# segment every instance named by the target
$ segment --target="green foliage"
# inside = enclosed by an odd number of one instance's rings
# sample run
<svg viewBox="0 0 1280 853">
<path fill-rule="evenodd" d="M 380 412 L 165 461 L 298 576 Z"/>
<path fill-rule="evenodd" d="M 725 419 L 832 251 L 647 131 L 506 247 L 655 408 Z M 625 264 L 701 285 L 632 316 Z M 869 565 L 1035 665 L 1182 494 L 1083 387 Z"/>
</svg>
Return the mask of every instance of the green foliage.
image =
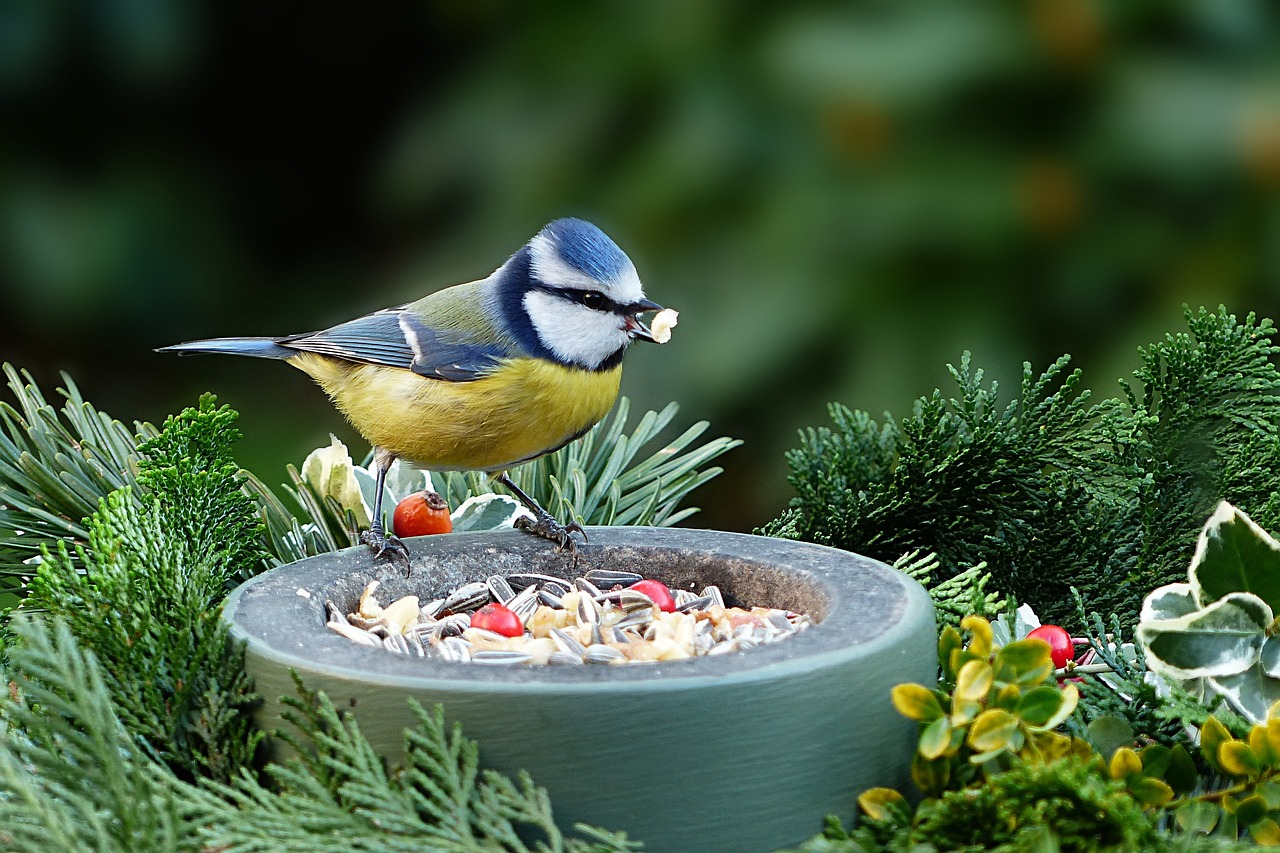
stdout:
<svg viewBox="0 0 1280 853">
<path fill-rule="evenodd" d="M 926 796 L 938 796 L 947 789 L 963 787 L 1004 770 L 1019 762 L 1046 762 L 1074 752 L 1089 752 L 1084 743 L 1054 732 L 1073 711 L 1079 698 L 1074 683 L 1059 687 L 1045 683 L 1054 673 L 1048 644 L 1039 640 L 1022 640 L 994 648 L 990 623 L 984 618 L 970 615 L 961 622 L 962 629 L 973 633 L 968 644 L 963 646 L 961 633 L 949 625 L 943 628 L 939 641 L 940 680 L 937 690 L 914 684 L 900 684 L 892 690 L 892 701 L 899 713 L 923 725 L 912 765 L 913 779 Z"/>
<path fill-rule="evenodd" d="M 302 757 L 267 768 L 275 787 L 265 788 L 253 775 L 244 772 L 229 785 L 207 785 L 208 794 L 195 801 L 194 815 L 206 848 L 326 853 L 339 838 L 344 849 L 378 851 L 434 851 L 460 853 L 482 850 L 557 853 L 580 853 L 635 850 L 624 837 L 580 825 L 584 839 L 565 839 L 554 823 L 547 795 L 523 772 L 515 782 L 496 772 L 479 770 L 477 745 L 446 725 L 441 708 L 429 713 L 413 703 L 418 724 L 405 732 L 405 766 L 388 771 L 359 730 L 354 718 L 340 713 L 323 693 L 309 693 L 298 683 L 300 700 L 292 700 L 291 721 L 302 733 L 294 743 Z"/>
<path fill-rule="evenodd" d="M 25 562 L 38 557 L 42 546 L 56 539 L 87 545 L 88 531 L 82 522 L 106 495 L 135 481 L 138 463 L 138 444 L 156 435 L 155 426 L 136 422 L 131 429 L 85 402 L 75 384 L 64 374 L 65 388 L 58 391 L 67 399 L 60 410 L 49 403 L 26 371 L 20 372 L 7 363 L 2 366 L 17 405 L 0 401 L 0 593 L 5 587 L 5 576 L 29 575 L 35 570 Z M 0 597 L 0 610 L 18 601 Z"/>
<path fill-rule="evenodd" d="M 117 710 L 134 736 L 183 775 L 226 779 L 251 762 L 260 736 L 253 730 L 249 714 L 257 699 L 243 670 L 243 651 L 233 642 L 217 608 L 232 581 L 261 565 L 260 530 L 251 502 L 240 491 L 228 450 L 237 433 L 229 426 L 236 415 L 206 395 L 199 407 L 167 420 L 162 433 L 144 447 L 149 457 L 140 475 L 141 485 L 152 490 L 137 497 L 129 486 L 104 498 L 88 525 L 88 546 L 78 546 L 75 561 L 64 542 L 47 551 L 29 588 L 26 606 L 47 611 L 63 620 L 81 645 L 94 652 L 107 674 Z"/>
<path fill-rule="evenodd" d="M 1087 725 L 1069 718 L 1077 709 L 1075 685 L 1039 685 L 1053 671 L 1045 642 L 1021 639 L 993 649 L 990 624 L 972 615 L 961 626 L 972 633 L 967 645 L 952 627 L 944 628 L 940 641 L 941 678 L 937 690 L 914 684 L 897 685 L 891 694 L 897 710 L 922 724 L 912 774 L 926 797 L 913 812 L 901 793 L 880 787 L 867 790 L 858 798 L 865 820 L 851 832 L 830 820 L 825 833 L 802 847 L 807 853 L 882 850 L 940 851 L 1139 850 L 1218 849 L 1242 839 L 1264 846 L 1280 846 L 1280 702 L 1274 705 L 1264 720 L 1236 736 L 1212 714 L 1200 715 L 1198 742 L 1182 736 L 1167 746 L 1135 732 L 1119 717 L 1096 717 Z M 1115 640 L 1096 644 L 1120 665 L 1110 686 L 1119 692 L 1133 687 L 1137 667 L 1128 665 Z M 1098 751 L 1082 739 L 1049 730 L 1063 722 L 1084 731 Z M 1123 736 L 1105 731 L 1105 721 L 1122 727 Z M 1213 845 L 1200 844 L 1201 836 L 1213 836 Z"/>
<path fill-rule="evenodd" d="M 867 413 L 832 405 L 833 427 L 803 431 L 801 447 L 787 454 L 796 494 L 790 510 L 763 532 L 834 545 L 889 561 L 916 550 L 938 554 L 944 578 L 985 560 L 997 587 L 1032 605 L 1049 622 L 1070 619 L 1070 586 L 1078 586 L 1092 607 L 1131 618 L 1143 593 L 1180 575 L 1190 557 L 1190 535 L 1221 497 L 1252 506 L 1266 524 L 1280 517 L 1280 374 L 1273 362 L 1273 323 L 1249 315 L 1242 321 L 1224 309 L 1185 313 L 1189 329 L 1141 350 L 1143 364 L 1121 398 L 1094 404 L 1063 356 L 1037 378 L 1027 363 L 1019 392 L 1002 408 L 995 384 L 985 385 L 966 355 L 952 373 L 959 389 L 956 398 L 944 398 L 940 391 L 919 400 L 911 417 L 877 423 Z"/>
<path fill-rule="evenodd" d="M 10 686 L 0 701 L 0 827 L 0 849 L 22 853 L 53 850 L 128 853 L 140 851 L 196 851 L 201 849 L 183 820 L 174 777 L 165 766 L 154 761 L 116 713 L 115 693 L 107 684 L 115 677 L 100 666 L 95 656 L 79 644 L 65 623 L 55 619 L 26 615 L 14 619 L 13 630 L 19 642 L 9 649 L 7 665 L 0 667 L 0 680 Z"/>
<path fill-rule="evenodd" d="M 965 615 L 978 615 L 993 619 L 1009 607 L 1009 602 L 996 591 L 988 592 L 987 587 L 991 580 L 990 572 L 985 572 L 985 563 L 972 566 L 940 582 L 934 582 L 934 576 L 941 564 L 935 554 L 921 556 L 917 551 L 899 558 L 892 566 L 919 582 L 929 592 L 938 621 L 958 628 Z"/>
<path fill-rule="evenodd" d="M 1119 853 L 1136 850 L 1154 837 L 1154 825 L 1121 782 L 1106 778 L 1092 761 L 1074 755 L 1046 763 L 1021 762 L 991 779 L 989 783 L 975 790 L 951 791 L 922 805 L 915 815 L 911 838 L 941 851 L 1016 850 L 1053 849 L 1067 853 Z"/>
</svg>

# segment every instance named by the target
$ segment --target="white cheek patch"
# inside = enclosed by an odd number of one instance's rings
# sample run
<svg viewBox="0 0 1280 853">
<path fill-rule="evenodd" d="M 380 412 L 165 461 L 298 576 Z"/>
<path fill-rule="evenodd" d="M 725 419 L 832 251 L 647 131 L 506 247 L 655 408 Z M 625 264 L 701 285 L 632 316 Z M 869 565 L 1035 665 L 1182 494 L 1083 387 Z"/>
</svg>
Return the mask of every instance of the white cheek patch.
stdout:
<svg viewBox="0 0 1280 853">
<path fill-rule="evenodd" d="M 629 342 L 630 337 L 617 316 L 590 309 L 550 294 L 538 291 L 530 291 L 524 295 L 524 307 L 540 340 L 558 359 L 594 369 Z"/>
</svg>

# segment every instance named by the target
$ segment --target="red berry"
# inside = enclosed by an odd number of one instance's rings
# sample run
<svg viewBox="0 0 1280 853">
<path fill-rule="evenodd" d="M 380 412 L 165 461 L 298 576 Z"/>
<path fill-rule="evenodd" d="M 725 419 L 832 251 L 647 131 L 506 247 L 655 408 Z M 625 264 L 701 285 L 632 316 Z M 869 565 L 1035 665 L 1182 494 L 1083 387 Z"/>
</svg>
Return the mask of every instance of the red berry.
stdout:
<svg viewBox="0 0 1280 853">
<path fill-rule="evenodd" d="M 452 526 L 448 504 L 438 493 L 429 490 L 417 492 L 406 497 L 397 504 L 393 516 L 393 529 L 396 536 L 401 538 L 424 535 L 451 532 Z"/>
<path fill-rule="evenodd" d="M 470 621 L 471 627 L 487 630 L 508 637 L 518 637 L 524 633 L 524 626 L 519 616 L 505 605 L 496 602 L 485 605 L 473 613 Z"/>
<path fill-rule="evenodd" d="M 1028 639 L 1038 639 L 1047 643 L 1050 647 L 1052 660 L 1055 667 L 1059 669 L 1063 667 L 1074 658 L 1074 651 L 1072 641 L 1067 631 L 1059 626 L 1048 624 L 1039 627 L 1029 632 Z"/>
<path fill-rule="evenodd" d="M 667 586 L 659 581 L 651 579 L 644 579 L 631 585 L 630 589 L 641 593 L 652 599 L 662 612 L 673 612 L 675 608 L 675 600 Z"/>
</svg>

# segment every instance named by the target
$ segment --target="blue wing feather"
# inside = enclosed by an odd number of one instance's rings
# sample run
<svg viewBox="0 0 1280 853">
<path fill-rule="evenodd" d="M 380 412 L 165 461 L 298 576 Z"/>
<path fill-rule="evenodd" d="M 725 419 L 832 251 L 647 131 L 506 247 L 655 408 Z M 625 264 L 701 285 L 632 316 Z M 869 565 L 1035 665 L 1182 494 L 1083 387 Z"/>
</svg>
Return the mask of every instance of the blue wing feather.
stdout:
<svg viewBox="0 0 1280 853">
<path fill-rule="evenodd" d="M 281 339 L 277 343 L 288 348 L 363 363 L 407 369 L 424 376 L 459 382 L 472 381 L 487 376 L 508 353 L 493 343 L 470 339 L 460 330 L 443 330 L 430 327 L 414 312 L 396 308 L 370 314 L 322 331 Z"/>
</svg>

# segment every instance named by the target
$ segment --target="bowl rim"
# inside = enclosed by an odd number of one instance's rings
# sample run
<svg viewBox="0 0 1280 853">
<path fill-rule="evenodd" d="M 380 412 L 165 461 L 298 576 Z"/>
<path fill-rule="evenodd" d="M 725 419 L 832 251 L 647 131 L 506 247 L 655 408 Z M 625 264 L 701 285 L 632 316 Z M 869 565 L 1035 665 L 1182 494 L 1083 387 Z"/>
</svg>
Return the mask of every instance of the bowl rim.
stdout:
<svg viewBox="0 0 1280 853">
<path fill-rule="evenodd" d="M 913 579 L 879 561 L 822 545 L 746 534 L 688 528 L 589 527 L 587 544 L 579 546 L 580 559 L 594 559 L 638 549 L 652 549 L 725 561 L 747 571 L 751 567 L 800 574 L 826 597 L 828 612 L 820 622 L 787 640 L 720 656 L 639 665 L 566 667 L 488 666 L 422 659 L 356 644 L 323 627 L 326 595 L 342 577 L 354 581 L 403 579 L 402 569 L 388 561 L 375 561 L 365 545 L 311 557 L 261 573 L 230 592 L 222 610 L 235 638 L 245 642 L 251 655 L 298 672 L 389 687 L 467 695 L 542 693 L 586 694 L 689 690 L 714 685 L 727 686 L 803 675 L 869 655 L 897 643 L 920 622 L 911 616 L 920 608 L 934 609 L 926 590 Z M 424 559 L 443 560 L 461 552 L 475 560 L 475 553 L 555 553 L 556 545 L 519 530 L 498 530 L 405 539 L 418 571 Z M 316 637 L 304 650 L 272 641 L 269 636 L 308 636 L 313 629 Z"/>
</svg>

